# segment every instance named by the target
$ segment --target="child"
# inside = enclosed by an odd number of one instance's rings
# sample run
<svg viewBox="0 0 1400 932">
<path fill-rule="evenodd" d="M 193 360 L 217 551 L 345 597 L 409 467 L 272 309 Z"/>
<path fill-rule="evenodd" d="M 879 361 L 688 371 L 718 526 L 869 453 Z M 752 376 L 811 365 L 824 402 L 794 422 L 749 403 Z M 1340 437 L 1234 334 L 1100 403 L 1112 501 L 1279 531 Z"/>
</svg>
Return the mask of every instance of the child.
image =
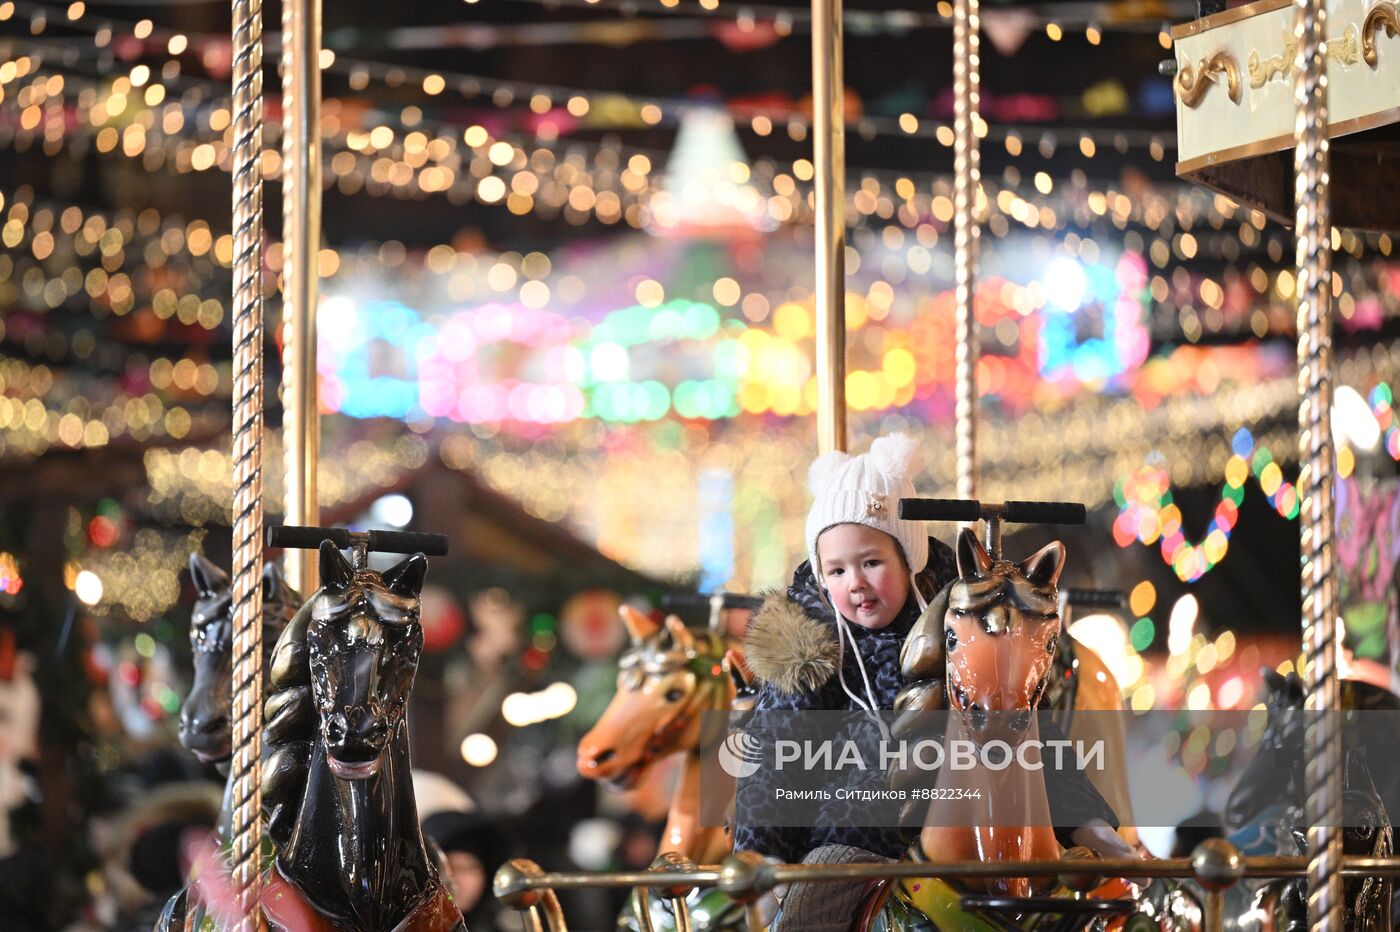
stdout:
<svg viewBox="0 0 1400 932">
<path fill-rule="evenodd" d="M 814 500 L 805 525 L 809 560 L 799 565 L 787 593 L 772 593 L 750 622 L 745 643 L 746 665 L 761 685 L 754 711 L 890 711 L 902 685 L 899 657 L 906 636 L 929 601 L 958 575 L 952 549 L 922 533 L 918 523 L 898 520 L 898 501 L 915 494 L 912 479 L 922 466 L 916 442 L 906 434 L 877 438 L 866 455 L 829 453 L 814 461 L 808 479 Z M 752 850 L 786 863 L 822 863 L 897 859 L 907 851 L 896 827 L 859 827 L 861 803 L 841 793 L 822 803 L 821 816 L 812 827 L 765 826 L 766 786 L 740 781 L 734 850 Z M 862 890 L 861 885 L 798 885 L 784 903 L 778 924 L 791 928 L 847 927 Z M 1081 824 L 1095 827 L 1085 835 L 1060 836 L 1063 845 L 1094 839 L 1120 855 L 1126 850 L 1101 839 L 1115 818 L 1101 798 L 1088 787 L 1073 787 L 1074 811 L 1087 813 Z M 880 789 L 885 775 L 874 769 L 857 789 Z"/>
</svg>

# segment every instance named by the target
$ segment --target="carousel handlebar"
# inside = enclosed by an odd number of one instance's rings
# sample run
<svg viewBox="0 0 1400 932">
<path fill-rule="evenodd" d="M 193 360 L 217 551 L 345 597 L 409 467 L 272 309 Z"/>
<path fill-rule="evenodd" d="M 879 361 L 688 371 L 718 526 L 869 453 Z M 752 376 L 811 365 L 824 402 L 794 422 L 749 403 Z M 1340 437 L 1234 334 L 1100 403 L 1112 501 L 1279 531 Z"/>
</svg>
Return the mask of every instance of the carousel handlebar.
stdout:
<svg viewBox="0 0 1400 932">
<path fill-rule="evenodd" d="M 448 552 L 448 538 L 443 534 L 379 530 L 372 530 L 362 533 L 349 531 L 343 528 L 328 528 L 280 525 L 267 528 L 267 544 L 272 547 L 295 549 L 317 549 L 324 540 L 329 540 L 341 549 L 349 549 L 361 543 L 367 544 L 367 551 L 407 554 L 421 553 L 427 556 L 445 556 Z"/>
<path fill-rule="evenodd" d="M 1004 522 L 1048 524 L 1084 524 L 1088 515 L 1083 503 L 1014 501 L 999 503 L 985 503 L 975 500 L 916 498 L 901 498 L 899 502 L 899 516 L 906 520 L 970 522 L 985 518 L 997 518 Z"/>
<path fill-rule="evenodd" d="M 1078 608 L 1097 608 L 1120 609 L 1126 606 L 1126 594 L 1120 590 L 1077 588 L 1067 588 L 1060 591 L 1062 595 L 1071 606 Z"/>
<path fill-rule="evenodd" d="M 661 598 L 662 609 L 674 609 L 713 608 L 714 600 L 718 597 L 721 603 L 720 607 L 724 609 L 746 609 L 755 610 L 762 606 L 763 598 L 759 596 L 720 591 L 712 594 L 702 593 L 664 593 Z"/>
<path fill-rule="evenodd" d="M 901 498 L 899 502 L 899 517 L 906 520 L 936 520 L 966 522 L 978 521 L 982 516 L 981 504 L 974 500 L 919 498 Z"/>
</svg>

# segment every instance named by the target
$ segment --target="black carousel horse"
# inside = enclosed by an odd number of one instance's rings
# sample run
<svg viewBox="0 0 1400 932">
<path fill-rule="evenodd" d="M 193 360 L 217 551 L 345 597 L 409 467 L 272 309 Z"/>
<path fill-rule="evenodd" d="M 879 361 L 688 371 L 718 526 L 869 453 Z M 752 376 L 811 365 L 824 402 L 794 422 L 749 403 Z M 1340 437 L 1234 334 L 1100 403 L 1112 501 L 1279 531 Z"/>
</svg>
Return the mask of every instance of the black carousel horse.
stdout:
<svg viewBox="0 0 1400 932">
<path fill-rule="evenodd" d="M 205 764 L 211 764 L 227 777 L 232 756 L 232 651 L 233 629 L 231 586 L 229 578 L 218 566 L 196 552 L 190 556 L 189 569 L 197 594 L 190 622 L 190 637 L 194 666 L 193 685 L 181 708 L 179 736 L 182 745 Z M 262 576 L 262 643 L 264 647 L 264 671 L 269 667 L 272 649 L 303 600 L 287 583 L 277 562 L 266 563 Z M 227 838 L 231 812 L 231 779 L 226 786 L 220 822 L 220 837 Z"/>
<path fill-rule="evenodd" d="M 272 659 L 272 695 L 267 699 L 265 737 L 271 753 L 264 771 L 263 792 L 269 835 L 278 851 L 268 878 L 274 887 L 284 880 L 310 909 L 263 900 L 274 928 L 290 929 L 311 921 L 311 929 L 353 932 L 465 932 L 465 926 L 421 832 L 413 789 L 406 708 L 422 650 L 423 634 L 419 620 L 420 594 L 427 567 L 425 556 L 416 553 L 382 574 L 368 569 L 354 569 L 329 540 L 320 546 L 321 588 L 307 601 L 280 638 Z"/>
<path fill-rule="evenodd" d="M 232 755 L 232 652 L 233 630 L 231 583 L 227 573 L 199 553 L 192 553 L 189 560 L 190 578 L 197 592 L 191 617 L 190 634 L 193 662 L 193 685 L 181 708 L 179 736 L 182 745 L 206 765 L 212 765 L 227 778 L 217 828 L 219 841 L 224 842 L 230 837 L 233 779 L 229 772 Z M 262 642 L 264 646 L 264 671 L 268 666 L 272 648 L 301 604 L 301 596 L 288 585 L 278 563 L 268 562 L 262 573 Z M 164 908 L 158 929 L 183 929 L 189 902 L 188 887 L 170 900 Z"/>
<path fill-rule="evenodd" d="M 1231 839 L 1247 854 L 1307 854 L 1307 846 L 1302 807 L 1305 783 L 1305 763 L 1302 755 L 1305 689 L 1296 673 L 1286 677 L 1265 668 L 1269 722 L 1260 740 L 1258 753 L 1238 781 L 1227 802 L 1226 821 L 1232 832 Z M 1346 711 L 1400 711 L 1400 697 L 1382 688 L 1356 679 L 1341 681 L 1342 742 L 1347 751 L 1342 802 L 1344 815 L 1343 846 L 1345 854 L 1389 858 L 1393 851 L 1393 833 L 1385 802 L 1400 793 L 1400 776 L 1390 767 L 1382 768 L 1379 789 L 1364 755 L 1362 721 Z M 1362 932 L 1377 932 L 1398 927 L 1392 880 L 1373 876 L 1346 878 L 1344 885 L 1345 928 Z M 1266 913 L 1276 918 L 1276 927 L 1289 932 L 1307 929 L 1305 881 L 1296 879 L 1241 886 L 1255 897 L 1250 916 Z M 1250 928 L 1242 920 L 1237 927 Z"/>
</svg>

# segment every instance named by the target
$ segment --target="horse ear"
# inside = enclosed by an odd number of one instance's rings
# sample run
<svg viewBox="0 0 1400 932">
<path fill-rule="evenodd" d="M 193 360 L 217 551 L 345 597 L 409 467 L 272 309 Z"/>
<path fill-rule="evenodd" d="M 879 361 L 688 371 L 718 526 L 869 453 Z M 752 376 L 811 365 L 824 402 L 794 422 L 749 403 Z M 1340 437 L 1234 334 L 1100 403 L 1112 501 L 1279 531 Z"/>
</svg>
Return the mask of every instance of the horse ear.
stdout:
<svg viewBox="0 0 1400 932">
<path fill-rule="evenodd" d="M 731 648 L 725 651 L 723 666 L 729 673 L 738 695 L 747 695 L 751 689 L 751 680 L 742 655 L 738 650 Z"/>
<path fill-rule="evenodd" d="M 415 553 L 383 573 L 382 578 L 387 588 L 397 594 L 407 596 L 418 596 L 421 592 L 426 575 L 427 567 L 426 557 L 421 553 Z"/>
<path fill-rule="evenodd" d="M 991 558 L 972 529 L 964 528 L 959 533 L 957 544 L 956 559 L 959 576 L 963 578 L 970 578 L 983 576 L 990 572 L 992 565 Z"/>
<path fill-rule="evenodd" d="M 319 573 L 324 588 L 335 591 L 345 590 L 352 585 L 354 576 L 352 568 L 331 540 L 323 540 L 319 548 Z"/>
<path fill-rule="evenodd" d="M 665 625 L 676 647 L 684 651 L 693 651 L 696 647 L 695 639 L 693 634 L 679 617 L 675 615 L 668 615 L 665 620 Z"/>
<path fill-rule="evenodd" d="M 629 605 L 623 604 L 619 609 L 619 614 L 632 644 L 639 644 L 656 633 L 659 626 L 653 619 Z"/>
<path fill-rule="evenodd" d="M 1271 693 L 1282 693 L 1286 686 L 1286 681 L 1283 675 L 1279 673 L 1274 669 L 1266 666 L 1261 668 L 1261 672 L 1264 682 Z"/>
<path fill-rule="evenodd" d="M 275 561 L 270 561 L 265 564 L 262 576 L 263 588 L 263 598 L 265 602 L 278 603 L 286 601 L 287 584 L 281 565 Z"/>
<path fill-rule="evenodd" d="M 1040 587 L 1053 587 L 1057 584 L 1066 560 L 1066 551 L 1062 542 L 1054 541 L 1021 563 L 1020 568 L 1030 582 Z"/>
<path fill-rule="evenodd" d="M 199 595 L 206 598 L 227 591 L 230 586 L 229 577 L 222 569 L 198 552 L 191 552 L 189 559 L 189 568 L 192 581 Z"/>
</svg>

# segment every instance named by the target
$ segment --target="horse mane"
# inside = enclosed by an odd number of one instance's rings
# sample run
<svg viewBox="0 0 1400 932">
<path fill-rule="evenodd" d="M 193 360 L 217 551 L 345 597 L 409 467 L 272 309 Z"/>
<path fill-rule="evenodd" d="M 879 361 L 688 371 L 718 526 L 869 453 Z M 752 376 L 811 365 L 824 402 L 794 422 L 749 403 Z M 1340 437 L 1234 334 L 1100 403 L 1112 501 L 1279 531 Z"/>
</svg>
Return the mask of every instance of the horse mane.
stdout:
<svg viewBox="0 0 1400 932">
<path fill-rule="evenodd" d="M 280 849 L 289 841 L 305 786 L 311 751 L 316 735 L 316 716 L 311 694 L 311 676 L 307 635 L 313 600 L 308 600 L 297 611 L 280 635 L 272 653 L 269 682 L 271 691 L 264 704 L 264 729 L 265 755 L 261 786 L 263 806 L 268 819 L 269 836 Z"/>
</svg>

